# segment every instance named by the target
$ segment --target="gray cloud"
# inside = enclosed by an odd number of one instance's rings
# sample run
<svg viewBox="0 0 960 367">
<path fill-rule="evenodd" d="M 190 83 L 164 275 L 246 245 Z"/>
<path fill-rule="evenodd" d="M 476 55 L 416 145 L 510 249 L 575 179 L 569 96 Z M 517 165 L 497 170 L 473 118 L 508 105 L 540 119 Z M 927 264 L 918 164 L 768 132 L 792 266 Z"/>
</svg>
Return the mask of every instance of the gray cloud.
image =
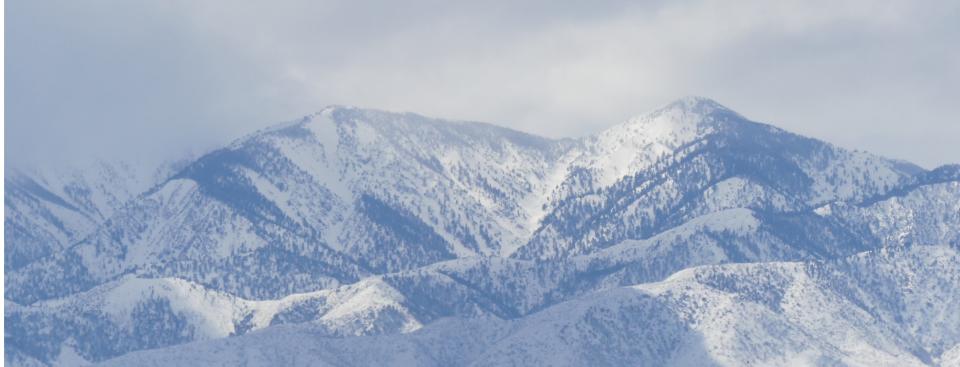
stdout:
<svg viewBox="0 0 960 367">
<path fill-rule="evenodd" d="M 585 135 L 690 93 L 712 97 L 749 117 L 843 145 L 931 166 L 960 160 L 960 123 L 952 112 L 960 96 L 960 5 L 950 1 L 708 1 L 559 3 L 543 1 L 457 5 L 442 1 L 402 2 L 310 1 L 261 2 L 206 1 L 9 1 L 7 5 L 6 104 L 7 163 L 14 165 L 54 165 L 95 157 L 166 157 L 189 149 L 202 150 L 261 127 L 307 114 L 334 103 L 416 112 L 443 117 L 487 121 L 553 137 Z"/>
</svg>

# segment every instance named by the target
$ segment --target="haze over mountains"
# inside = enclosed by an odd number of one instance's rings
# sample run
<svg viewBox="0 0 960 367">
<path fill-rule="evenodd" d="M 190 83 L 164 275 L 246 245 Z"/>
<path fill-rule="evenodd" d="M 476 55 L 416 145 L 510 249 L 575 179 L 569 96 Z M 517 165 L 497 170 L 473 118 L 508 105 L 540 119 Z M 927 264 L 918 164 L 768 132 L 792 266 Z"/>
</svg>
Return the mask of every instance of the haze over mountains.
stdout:
<svg viewBox="0 0 960 367">
<path fill-rule="evenodd" d="M 102 362 L 108 365 L 494 365 L 960 365 L 960 165 L 948 165 L 929 171 L 909 163 L 844 149 L 751 120 L 707 98 L 689 97 L 582 139 L 551 140 L 483 123 L 444 121 L 412 114 L 334 106 L 299 120 L 261 130 L 184 164 L 148 168 L 117 162 L 75 172 L 8 174 L 6 180 L 6 362 L 11 365 L 73 365 Z"/>
</svg>

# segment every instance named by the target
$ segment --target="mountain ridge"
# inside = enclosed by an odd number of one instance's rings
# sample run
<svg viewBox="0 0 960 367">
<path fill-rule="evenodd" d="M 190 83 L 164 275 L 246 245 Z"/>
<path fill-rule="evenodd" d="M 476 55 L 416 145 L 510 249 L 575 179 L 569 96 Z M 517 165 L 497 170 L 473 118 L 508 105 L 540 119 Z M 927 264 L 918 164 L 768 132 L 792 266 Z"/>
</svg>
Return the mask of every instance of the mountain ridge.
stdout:
<svg viewBox="0 0 960 367">
<path fill-rule="evenodd" d="M 960 171 L 953 165 L 930 170 L 829 144 L 753 121 L 705 97 L 688 97 L 590 136 L 576 139 L 549 139 L 485 123 L 448 122 L 415 114 L 333 106 L 297 120 L 257 131 L 198 158 L 130 198 L 78 240 L 7 273 L 6 318 L 16 348 L 6 359 L 52 363 L 67 351 L 94 363 L 138 350 L 241 335 L 293 323 L 321 327 L 326 336 L 348 340 L 347 335 L 404 335 L 450 318 L 491 318 L 512 325 L 565 302 L 624 287 L 661 282 L 687 269 L 736 263 L 813 262 L 845 258 L 860 253 L 935 245 L 955 249 L 960 243 Z M 97 294 L 118 284 L 146 284 L 143 289 L 163 289 L 155 278 L 185 285 L 197 302 L 208 294 L 222 295 L 238 311 L 213 334 L 197 331 L 220 318 L 182 307 L 174 293 L 133 291 L 135 301 L 118 313 L 100 307 Z M 107 331 L 106 340 L 131 339 L 131 343 L 98 344 L 83 340 L 94 326 Z M 285 299 L 295 299 L 274 314 L 250 305 L 274 305 Z M 81 313 L 50 306 L 68 299 L 77 300 Z M 160 322 L 164 327 L 152 334 L 137 328 L 145 322 Z M 630 349 L 620 341 L 599 350 Z M 339 300 L 335 294 L 370 295 Z M 489 330 L 489 335 L 508 333 L 515 325 L 503 330 Z M 656 354 L 637 350 L 642 361 Z M 811 352 L 838 359 L 826 349 Z M 340 301 L 351 305 L 332 314 Z M 757 356 L 738 356 L 730 361 L 746 361 Z M 915 270 L 901 265 L 890 272 Z M 64 326 L 55 333 L 43 326 Z M 683 331 L 691 326 L 672 320 Z"/>
</svg>

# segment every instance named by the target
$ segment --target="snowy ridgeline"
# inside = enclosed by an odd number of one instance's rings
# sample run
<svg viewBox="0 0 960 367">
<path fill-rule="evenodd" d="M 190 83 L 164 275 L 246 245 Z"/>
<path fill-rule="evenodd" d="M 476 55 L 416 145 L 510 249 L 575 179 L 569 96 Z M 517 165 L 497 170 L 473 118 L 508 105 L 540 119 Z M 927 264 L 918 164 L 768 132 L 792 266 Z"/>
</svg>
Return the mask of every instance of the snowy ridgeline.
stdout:
<svg viewBox="0 0 960 367">
<path fill-rule="evenodd" d="M 209 365 L 291 366 L 394 365 L 440 366 L 461 365 L 491 366 L 508 365 L 665 365 L 688 366 L 731 365 L 844 365 L 889 366 L 957 365 L 960 354 L 960 298 L 955 290 L 960 286 L 960 260 L 957 249 L 945 246 L 917 246 L 904 249 L 880 250 L 831 261 L 734 264 L 689 268 L 662 281 L 599 291 L 560 302 L 526 316 L 509 319 L 492 316 L 442 318 L 415 332 L 341 338 L 329 337 L 323 324 L 307 323 L 274 327 L 235 338 L 221 339 L 156 350 L 137 352 L 104 363 L 110 366 L 192 366 L 200 361 Z"/>
<path fill-rule="evenodd" d="M 149 171 L 118 163 L 67 174 L 16 173 L 6 178 L 6 362 L 12 365 L 71 365 L 105 361 L 119 365 L 236 364 L 381 365 L 394 360 L 411 365 L 558 365 L 851 364 L 878 365 L 945 364 L 960 362 L 958 303 L 957 250 L 960 246 L 960 165 L 927 171 L 910 164 L 843 149 L 754 122 L 708 99 L 687 98 L 584 139 L 551 140 L 481 123 L 441 121 L 417 115 L 338 107 L 255 133 L 183 165 Z"/>
</svg>

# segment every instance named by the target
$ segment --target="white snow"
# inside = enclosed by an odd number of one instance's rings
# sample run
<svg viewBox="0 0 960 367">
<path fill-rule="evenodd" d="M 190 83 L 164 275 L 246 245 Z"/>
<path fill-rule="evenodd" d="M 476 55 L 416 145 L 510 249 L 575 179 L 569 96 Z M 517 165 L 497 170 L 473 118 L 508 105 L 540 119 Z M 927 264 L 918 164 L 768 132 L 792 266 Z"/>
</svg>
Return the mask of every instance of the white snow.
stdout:
<svg viewBox="0 0 960 367">
<path fill-rule="evenodd" d="M 897 365 L 923 364 L 910 350 L 916 345 L 942 365 L 960 365 L 960 326 L 956 248 L 926 244 L 960 244 L 960 182 L 926 185 L 863 207 L 859 203 L 903 183 L 906 177 L 891 160 L 830 146 L 796 163 L 812 179 L 809 194 L 789 198 L 778 187 L 747 177 L 729 177 L 703 189 L 683 223 L 641 239 L 628 239 L 603 250 L 588 247 L 620 226 L 654 218 L 685 193 L 681 182 L 641 183 L 629 190 L 651 189 L 643 199 L 624 203 L 623 222 L 586 229 L 584 242 L 568 246 L 557 229 L 539 226 L 561 200 L 576 197 L 576 204 L 601 206 L 613 199 L 603 190 L 653 165 L 717 129 L 716 103 L 689 97 L 658 111 L 629 120 L 596 135 L 539 149 L 515 143 L 490 130 L 464 123 L 442 123 L 413 115 L 354 109 L 342 110 L 349 118 L 334 122 L 335 106 L 299 122 L 257 133 L 232 145 L 262 144 L 282 157 L 269 162 L 291 174 L 273 178 L 248 167 L 232 167 L 283 213 L 347 258 L 361 258 L 381 246 L 368 232 L 371 221 L 355 208 L 360 195 L 372 195 L 428 226 L 449 243 L 456 259 L 389 274 L 460 290 L 466 295 L 451 319 L 418 320 L 403 287 L 357 270 L 360 281 L 348 285 L 310 284 L 305 289 L 326 289 L 265 300 L 246 299 L 178 278 L 151 278 L 150 266 L 164 266 L 176 256 L 212 262 L 272 244 L 253 223 L 226 204 L 206 196 L 191 179 L 170 180 L 126 206 L 117 204 L 146 191 L 147 176 L 103 169 L 71 178 L 51 178 L 41 183 L 63 197 L 67 183 L 77 182 L 94 189 L 88 199 L 69 198 L 83 212 L 46 202 L 8 217 L 29 219 L 49 211 L 79 235 L 55 230 L 52 223 L 31 224 L 66 244 L 92 232 L 93 236 L 73 248 L 97 281 L 106 282 L 90 290 L 29 305 L 8 304 L 8 312 L 69 315 L 100 311 L 120 328 L 132 325 L 131 311 L 147 298 L 163 298 L 199 332 L 199 340 L 221 339 L 238 331 L 235 326 L 250 317 L 252 335 L 163 351 L 136 353 L 124 360 L 163 363 L 165 357 L 206 358 L 310 353 L 309 364 L 381 361 L 395 357 L 421 365 L 425 354 L 444 366 L 448 354 L 466 356 L 455 362 L 541 364 L 577 363 L 588 352 L 631 350 L 676 341 L 676 354 L 655 364 L 795 365 L 800 364 Z M 806 254 L 786 246 L 761 223 L 763 210 L 810 213 L 875 233 L 885 248 L 836 262 L 786 262 Z M 541 228 L 548 241 L 541 253 L 562 258 L 554 263 L 509 259 Z M 309 319 L 303 326 L 271 327 L 271 322 L 289 310 Z M 486 308 L 503 303 L 521 314 L 516 320 L 498 320 Z M 69 341 L 61 349 L 56 363 L 83 363 Z M 622 287 L 634 272 L 657 272 L 655 282 Z M 622 364 L 644 364 L 638 355 L 602 355 Z M 656 328 L 634 326 L 639 314 L 654 317 Z M 274 134 L 293 127 L 308 129 L 309 137 Z M 574 182 L 571 174 L 581 168 L 591 173 L 586 182 Z M 209 283 L 218 274 L 176 275 Z M 728 264 L 734 253 L 756 263 Z M 123 189 L 111 192 L 111 179 L 124 178 Z M 737 237 L 732 249 L 716 237 Z M 596 276 L 580 284 L 567 276 Z M 463 319 L 473 311 L 490 319 Z M 114 223 L 94 231 L 111 214 Z M 245 284 L 235 294 L 253 294 Z M 276 238 L 301 234 L 281 231 Z M 276 345 L 261 338 L 277 337 Z"/>
</svg>

